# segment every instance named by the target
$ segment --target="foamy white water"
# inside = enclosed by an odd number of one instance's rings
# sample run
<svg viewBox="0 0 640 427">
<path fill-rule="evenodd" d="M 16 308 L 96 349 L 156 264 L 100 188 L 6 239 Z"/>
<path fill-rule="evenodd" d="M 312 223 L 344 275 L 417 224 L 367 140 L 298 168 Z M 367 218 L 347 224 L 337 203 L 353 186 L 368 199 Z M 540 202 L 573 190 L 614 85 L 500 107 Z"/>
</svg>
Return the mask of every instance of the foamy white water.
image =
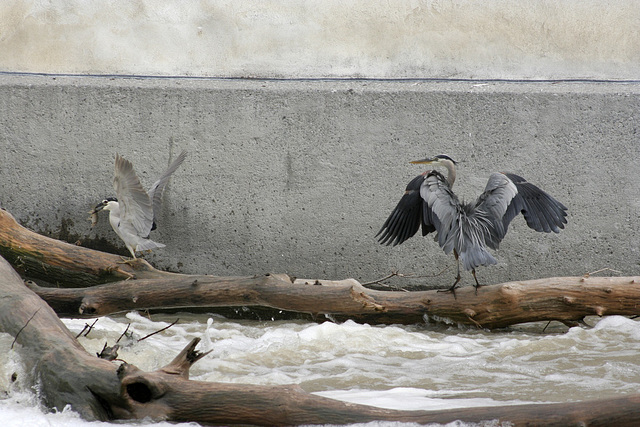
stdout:
<svg viewBox="0 0 640 427">
<path fill-rule="evenodd" d="M 120 358 L 145 370 L 154 370 L 166 364 L 194 337 L 202 337 L 199 349 L 214 351 L 192 367 L 191 376 L 195 380 L 274 385 L 296 383 L 308 391 L 336 399 L 394 409 L 440 409 L 538 402 L 561 402 L 601 398 L 636 392 L 640 377 L 640 322 L 617 316 L 592 320 L 594 328 L 566 328 L 559 326 L 542 334 L 543 324 L 526 325 L 510 331 L 491 332 L 430 325 L 404 326 L 371 326 L 347 322 L 342 324 L 283 321 L 236 321 L 202 315 L 153 316 L 151 320 L 134 312 L 125 316 L 100 319 L 87 337 L 79 338 L 89 353 L 99 352 L 106 341 L 112 346 L 130 322 L 134 337 L 121 342 Z M 35 391 L 11 383 L 9 379 L 13 372 L 20 372 L 19 358 L 10 347 L 12 339 L 4 334 L 0 339 L 0 417 L 6 426 L 30 425 L 101 426 L 109 424 L 83 421 L 72 410 L 55 414 L 47 413 L 38 405 Z M 181 319 L 178 325 L 140 342 L 135 340 L 170 324 L 177 316 Z M 79 333 L 87 321 L 72 318 L 64 323 L 75 333 Z M 148 423 L 144 425 L 163 426 L 169 423 Z"/>
</svg>

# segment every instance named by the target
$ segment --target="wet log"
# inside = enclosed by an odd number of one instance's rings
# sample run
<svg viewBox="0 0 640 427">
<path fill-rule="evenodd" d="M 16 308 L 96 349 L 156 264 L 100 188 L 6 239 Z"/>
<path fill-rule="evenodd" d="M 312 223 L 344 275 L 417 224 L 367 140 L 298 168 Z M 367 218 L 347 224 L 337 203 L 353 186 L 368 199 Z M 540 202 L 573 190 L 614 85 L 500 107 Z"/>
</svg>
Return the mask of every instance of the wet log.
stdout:
<svg viewBox="0 0 640 427">
<path fill-rule="evenodd" d="M 30 373 L 29 382 L 34 385 L 40 383 L 40 396 L 47 407 L 61 410 L 68 404 L 84 417 L 90 419 L 108 419 L 108 414 L 93 393 L 113 398 L 117 397 L 119 383 L 116 374 L 116 369 L 113 364 L 89 355 L 47 304 L 34 293 L 25 287 L 21 278 L 4 259 L 0 257 L 0 331 L 13 336 L 25 368 L 25 372 Z"/>
<path fill-rule="evenodd" d="M 43 280 L 56 286 L 69 287 L 87 287 L 99 284 L 122 280 L 134 277 L 145 278 L 162 277 L 164 273 L 155 269 L 143 260 L 130 264 L 123 263 L 122 256 L 97 251 L 44 236 L 34 232 L 20 225 L 11 214 L 4 209 L 0 209 L 0 256 L 4 257 L 21 275 L 31 278 Z"/>
<path fill-rule="evenodd" d="M 170 274 L 161 279 L 129 280 L 87 288 L 69 289 L 44 288 L 32 283 L 28 285 L 61 316 L 78 317 L 93 317 L 134 310 L 177 308 L 257 306 L 313 314 L 317 320 L 322 314 L 334 320 L 350 319 L 362 322 L 380 324 L 404 324 L 419 323 L 429 320 L 476 326 L 489 329 L 533 321 L 556 320 L 573 327 L 587 316 L 622 315 L 640 315 L 640 277 L 562 277 L 501 284 L 481 287 L 477 292 L 472 287 L 456 290 L 456 295 L 435 291 L 397 292 L 371 290 L 352 279 L 340 281 L 315 281 L 293 280 L 287 275 L 269 275 L 246 277 L 191 276 Z"/>
<path fill-rule="evenodd" d="M 45 288 L 32 283 L 30 287 L 53 308 L 59 316 L 88 317 L 102 316 L 124 311 L 137 310 L 237 307 L 264 307 L 275 310 L 309 314 L 316 319 L 352 320 L 376 324 L 419 323 L 429 320 L 494 329 L 527 322 L 556 320 L 570 326 L 578 325 L 586 316 L 623 315 L 640 315 L 640 306 L 635 303 L 640 297 L 640 277 L 561 277 L 513 282 L 481 287 L 477 291 L 471 287 L 458 289 L 455 294 L 435 291 L 397 292 L 368 289 L 353 279 L 337 281 L 294 279 L 286 275 L 275 274 L 247 277 L 220 277 L 204 275 L 187 275 L 158 271 L 142 259 L 124 264 L 120 256 L 92 250 L 39 235 L 19 225 L 8 212 L 0 210 L 0 251 L 22 274 L 56 283 L 64 288 Z M 68 286 L 83 286 L 83 288 L 65 288 Z"/>
<path fill-rule="evenodd" d="M 182 381 L 173 374 L 160 371 L 150 374 L 143 373 L 124 364 L 119 371 L 122 378 L 123 387 L 137 390 L 137 394 L 128 396 L 128 410 L 139 419 L 149 415 L 152 419 L 160 413 L 167 414 L 167 419 L 184 422 L 193 421 L 208 425 L 236 425 L 280 426 L 324 424 L 339 425 L 377 421 L 396 421 L 421 424 L 447 424 L 458 420 L 481 425 L 540 426 L 566 426 L 570 425 L 587 426 L 635 426 L 640 420 L 640 395 L 575 403 L 537 404 L 430 411 L 400 411 L 346 403 L 309 394 L 296 385 L 271 386 L 190 382 Z"/>
<path fill-rule="evenodd" d="M 150 419 L 187 422 L 192 421 L 207 425 L 261 425 L 270 426 L 312 424 L 344 424 L 373 421 L 398 421 L 424 424 L 452 422 L 456 420 L 472 423 L 494 420 L 512 425 L 607 425 L 630 426 L 640 424 L 640 395 L 586 402 L 511 406 L 430 411 L 400 411 L 347 403 L 310 394 L 295 385 L 266 386 L 199 382 L 188 380 L 190 366 L 206 355 L 195 350 L 198 339 L 191 342 L 171 363 L 155 372 L 144 372 L 126 363 L 120 365 L 89 355 L 66 328 L 47 304 L 24 285 L 21 278 L 4 259 L 0 258 L 0 332 L 9 333 L 14 337 L 28 376 L 23 382 L 39 386 L 41 398 L 47 407 L 61 410 L 68 405 L 87 420 Z"/>
</svg>

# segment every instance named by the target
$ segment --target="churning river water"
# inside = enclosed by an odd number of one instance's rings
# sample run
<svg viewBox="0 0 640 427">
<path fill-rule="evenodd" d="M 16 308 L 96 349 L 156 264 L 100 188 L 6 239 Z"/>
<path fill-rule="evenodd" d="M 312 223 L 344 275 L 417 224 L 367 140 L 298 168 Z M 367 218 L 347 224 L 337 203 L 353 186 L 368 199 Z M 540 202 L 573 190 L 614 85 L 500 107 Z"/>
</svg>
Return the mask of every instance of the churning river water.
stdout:
<svg viewBox="0 0 640 427">
<path fill-rule="evenodd" d="M 637 392 L 640 379 L 640 322 L 623 317 L 587 318 L 592 327 L 567 328 L 559 324 L 533 323 L 498 331 L 488 331 L 444 325 L 382 326 L 359 324 L 349 321 L 339 324 L 328 322 L 319 324 L 302 321 L 237 321 L 213 315 L 154 315 L 149 318 L 135 312 L 118 317 L 100 318 L 90 333 L 79 340 L 90 353 L 100 352 L 105 342 L 113 345 L 129 324 L 134 336 L 120 340 L 119 357 L 145 370 L 154 370 L 167 364 L 194 337 L 203 338 L 198 349 L 212 352 L 193 366 L 190 377 L 195 380 L 273 385 L 296 383 L 307 391 L 336 399 L 394 409 L 434 409 L 538 402 L 562 402 L 601 398 Z M 11 373 L 20 371 L 20 358 L 11 347 L 12 337 L 0 334 L 0 417 L 4 426 L 105 426 L 109 424 L 83 421 L 74 412 L 47 413 L 37 402 L 37 390 L 21 388 L 19 383 L 10 384 Z M 87 320 L 67 319 L 63 321 L 74 334 L 82 330 Z M 142 341 L 136 340 L 168 325 L 177 318 L 181 319 L 175 326 Z M 147 422 L 120 425 L 174 426 L 176 424 Z M 380 422 L 367 425 L 389 425 Z"/>
</svg>

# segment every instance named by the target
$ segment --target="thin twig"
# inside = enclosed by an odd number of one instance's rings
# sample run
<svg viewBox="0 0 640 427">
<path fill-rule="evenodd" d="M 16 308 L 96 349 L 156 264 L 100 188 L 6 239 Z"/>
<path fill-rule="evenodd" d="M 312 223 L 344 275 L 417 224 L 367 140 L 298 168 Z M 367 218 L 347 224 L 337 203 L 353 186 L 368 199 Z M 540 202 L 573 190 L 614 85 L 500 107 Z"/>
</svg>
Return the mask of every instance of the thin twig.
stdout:
<svg viewBox="0 0 640 427">
<path fill-rule="evenodd" d="M 399 275 L 397 271 L 392 271 L 391 273 L 384 277 L 376 280 L 364 283 L 361 284 L 364 286 L 375 284 L 382 284 L 380 283 L 391 278 Z"/>
<path fill-rule="evenodd" d="M 124 337 L 129 329 L 129 328 L 131 324 L 129 323 L 126 328 L 125 330 L 121 335 L 116 342 L 116 344 Z"/>
<path fill-rule="evenodd" d="M 408 278 L 412 279 L 419 278 L 429 278 L 441 276 L 445 272 L 450 269 L 450 266 L 447 266 L 437 273 L 432 275 L 426 275 L 406 274 L 400 273 L 396 270 L 385 276 L 379 279 L 368 282 L 361 284 L 364 286 L 376 284 L 384 286 L 391 287 L 381 282 L 389 279 L 393 277 Z M 407 291 L 400 288 L 396 288 L 402 290 Z"/>
<path fill-rule="evenodd" d="M 86 324 L 85 325 L 83 329 L 80 333 L 76 335 L 76 339 L 77 338 L 81 336 L 86 336 L 85 337 L 90 333 L 93 328 L 93 326 L 97 323 L 98 319 L 94 319 L 96 320 L 90 325 Z M 83 332 L 85 332 L 86 329 L 86 333 Z"/>
<path fill-rule="evenodd" d="M 89 326 L 89 330 L 84 334 L 85 337 L 89 334 L 99 319 L 97 317 L 94 322 Z"/>
<path fill-rule="evenodd" d="M 26 327 L 35 316 L 40 310 L 40 308 L 34 312 L 34 313 L 28 320 L 22 328 L 20 328 L 20 329 L 15 336 L 11 346 L 10 348 L 13 349 L 14 345 L 17 341 L 17 339 L 20 334 Z"/>
<path fill-rule="evenodd" d="M 77 338 L 81 336 L 84 331 L 89 327 L 89 325 L 85 323 L 85 324 L 82 330 L 77 334 L 75 338 L 77 339 Z"/>
<path fill-rule="evenodd" d="M 617 270 L 612 269 L 607 267 L 600 269 L 593 272 L 587 273 L 583 276 L 586 277 L 588 277 L 587 278 L 593 275 L 606 271 L 610 271 L 614 273 L 621 274 L 622 274 L 622 272 Z"/>
<path fill-rule="evenodd" d="M 410 292 L 409 290 L 396 286 L 387 284 L 380 282 L 379 281 L 378 285 L 385 288 L 397 290 L 397 291 Z"/>
<path fill-rule="evenodd" d="M 174 321 L 174 322 L 167 326 L 159 330 L 147 335 L 142 338 L 138 340 L 138 342 L 146 339 L 156 334 L 168 329 L 174 325 L 179 321 L 179 318 Z"/>
</svg>

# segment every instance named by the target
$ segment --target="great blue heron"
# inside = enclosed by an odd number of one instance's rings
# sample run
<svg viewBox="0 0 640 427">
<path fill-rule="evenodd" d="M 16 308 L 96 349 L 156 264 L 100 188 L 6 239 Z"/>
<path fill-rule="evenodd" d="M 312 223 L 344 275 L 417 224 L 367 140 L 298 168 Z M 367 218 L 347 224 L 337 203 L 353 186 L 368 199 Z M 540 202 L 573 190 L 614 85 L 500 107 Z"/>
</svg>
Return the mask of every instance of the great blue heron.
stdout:
<svg viewBox="0 0 640 427">
<path fill-rule="evenodd" d="M 124 242 L 134 259 L 136 259 L 136 252 L 148 251 L 166 246 L 148 238 L 150 231 L 156 229 L 156 217 L 160 210 L 164 188 L 168 182 L 170 177 L 182 163 L 187 155 L 187 151 L 182 151 L 146 193 L 134 171 L 133 164 L 117 153 L 115 159 L 115 173 L 113 183 L 115 192 L 117 197 L 109 197 L 96 206 L 91 212 L 92 226 L 97 220 L 97 213 L 103 209 L 109 211 L 109 222 L 116 233 Z"/>
<path fill-rule="evenodd" d="M 438 155 L 434 157 L 410 162 L 416 164 L 426 164 L 445 167 L 448 173 L 447 177 L 435 170 L 429 170 L 416 177 L 407 185 L 405 193 L 376 236 L 382 244 L 397 245 L 412 237 L 421 226 L 423 236 L 435 231 L 435 239 L 446 254 L 453 252 L 457 265 L 457 274 L 454 284 L 448 289 L 453 292 L 460 279 L 460 259 L 466 270 L 471 270 L 476 283 L 476 289 L 479 285 L 475 270 L 478 266 L 486 266 L 498 263 L 486 248 L 497 249 L 506 234 L 510 223 L 517 214 L 522 213 L 529 227 L 540 232 L 559 232 L 566 223 L 566 207 L 547 193 L 515 174 L 496 172 L 491 175 L 484 191 L 474 203 L 461 203 L 452 190 L 456 175 L 456 161 L 445 155 Z"/>
</svg>

